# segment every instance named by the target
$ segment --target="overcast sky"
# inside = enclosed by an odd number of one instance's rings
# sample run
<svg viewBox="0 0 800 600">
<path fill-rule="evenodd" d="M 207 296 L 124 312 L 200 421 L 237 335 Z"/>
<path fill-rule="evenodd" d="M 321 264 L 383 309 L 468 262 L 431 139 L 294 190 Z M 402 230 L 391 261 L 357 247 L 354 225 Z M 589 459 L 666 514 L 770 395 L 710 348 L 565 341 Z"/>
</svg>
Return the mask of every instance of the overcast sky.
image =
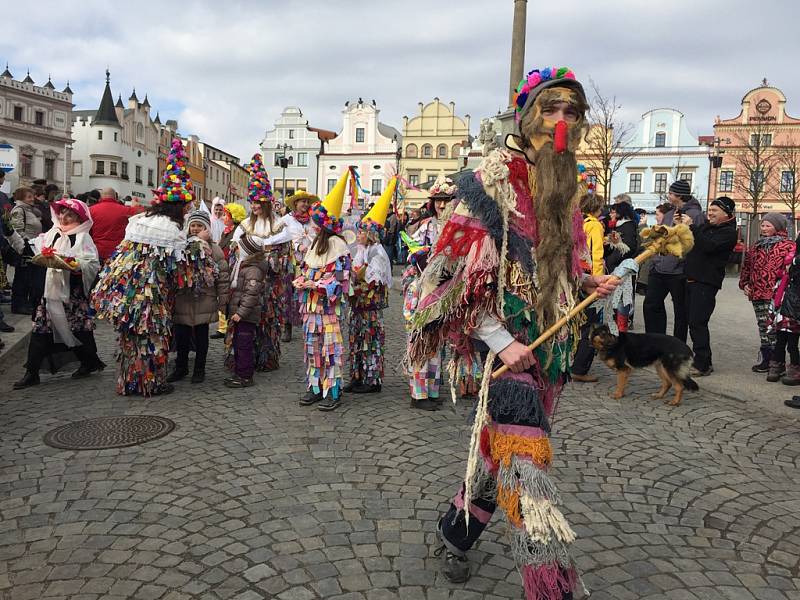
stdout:
<svg viewBox="0 0 800 600">
<path fill-rule="evenodd" d="M 182 134 L 197 134 L 206 141 L 247 159 L 285 106 L 299 105 L 313 126 L 339 131 L 343 105 L 348 98 L 376 99 L 384 122 L 401 129 L 403 115 L 414 116 L 419 101 L 455 101 L 458 115 L 471 114 L 473 135 L 481 117 L 493 115 L 507 103 L 513 0 L 278 0 L 170 3 L 145 0 L 121 5 L 103 1 L 70 2 L 39 0 L 33 4 L 19 1 L 5 2 L 0 30 L 0 61 L 7 62 L 16 79 L 22 79 L 28 67 L 36 83 L 43 84 L 50 73 L 59 91 L 69 78 L 77 109 L 98 107 L 106 65 L 111 69 L 113 94 L 126 101 L 134 86 L 141 101 L 146 93 L 162 120 L 177 119 Z M 604 95 L 617 97 L 628 120 L 636 120 L 650 108 L 673 107 L 683 111 L 694 134 L 711 134 L 714 116 L 736 117 L 742 96 L 765 77 L 788 96 L 788 113 L 800 117 L 800 1 L 791 0 L 532 0 L 528 3 L 526 68 L 569 65 L 581 80 L 595 79 Z"/>
</svg>

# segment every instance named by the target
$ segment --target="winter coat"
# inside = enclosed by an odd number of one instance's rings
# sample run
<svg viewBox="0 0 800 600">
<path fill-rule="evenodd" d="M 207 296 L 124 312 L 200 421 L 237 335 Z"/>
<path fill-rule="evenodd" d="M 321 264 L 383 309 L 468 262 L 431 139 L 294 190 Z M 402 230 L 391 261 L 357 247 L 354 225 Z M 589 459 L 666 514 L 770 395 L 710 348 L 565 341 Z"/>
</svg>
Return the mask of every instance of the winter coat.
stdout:
<svg viewBox="0 0 800 600">
<path fill-rule="evenodd" d="M 628 247 L 628 251 L 624 253 L 617 249 L 612 249 L 606 257 L 606 265 L 610 274 L 624 259 L 635 257 L 638 253 L 638 235 L 636 223 L 632 220 L 622 219 L 616 222 L 613 230 L 618 234 L 621 241 Z"/>
<path fill-rule="evenodd" d="M 180 289 L 176 295 L 173 317 L 173 322 L 177 324 L 193 326 L 217 321 L 219 308 L 226 306 L 229 296 L 230 274 L 228 263 L 222 251 L 216 243 L 211 243 L 212 255 L 219 271 L 215 287 L 205 287 L 198 290 L 187 288 Z"/>
<path fill-rule="evenodd" d="M 240 267 L 235 288 L 231 288 L 231 297 L 228 315 L 230 319 L 235 313 L 239 315 L 242 321 L 258 324 L 260 322 L 262 310 L 262 295 L 268 267 L 264 254 L 260 252 L 245 258 Z"/>
<path fill-rule="evenodd" d="M 666 275 L 680 275 L 684 274 L 684 260 L 677 257 L 668 255 L 655 255 L 652 260 L 652 271 Z M 705 213 L 697 200 L 693 196 L 689 201 L 685 202 L 679 212 L 692 218 L 692 222 L 693 226 L 698 226 L 706 222 Z M 670 226 L 674 225 L 675 210 L 665 213 L 662 223 L 664 225 Z"/>
<path fill-rule="evenodd" d="M 130 217 L 143 211 L 142 208 L 124 206 L 112 198 L 103 198 L 89 209 L 94 222 L 92 227 L 91 234 L 98 250 L 101 261 L 108 259 L 114 252 L 119 244 L 123 240 Z"/>
<path fill-rule="evenodd" d="M 11 211 L 10 216 L 11 226 L 26 240 L 31 240 L 35 238 L 43 232 L 42 221 L 39 211 L 35 207 L 22 202 L 18 202 Z"/>
<path fill-rule="evenodd" d="M 604 228 L 597 218 L 588 214 L 584 216 L 584 222 L 583 226 L 587 241 L 587 245 L 591 262 L 591 275 L 604 275 L 604 264 L 603 257 L 604 253 L 603 240 Z"/>
<path fill-rule="evenodd" d="M 794 251 L 794 242 L 788 239 L 785 232 L 772 237 L 781 239 L 767 243 L 770 238 L 759 240 L 746 251 L 738 285 L 743 291 L 747 285 L 751 289 L 747 298 L 751 301 L 768 301 L 772 299 L 776 282 L 780 279 L 784 271 L 784 258 Z"/>
<path fill-rule="evenodd" d="M 731 252 L 737 243 L 738 233 L 735 219 L 730 219 L 719 225 L 708 223 L 700 225 L 692 225 L 691 230 L 694 237 L 694 246 L 685 259 L 684 272 L 688 279 L 713 286 L 720 290 L 725 274 L 725 268 L 728 262 Z"/>
</svg>

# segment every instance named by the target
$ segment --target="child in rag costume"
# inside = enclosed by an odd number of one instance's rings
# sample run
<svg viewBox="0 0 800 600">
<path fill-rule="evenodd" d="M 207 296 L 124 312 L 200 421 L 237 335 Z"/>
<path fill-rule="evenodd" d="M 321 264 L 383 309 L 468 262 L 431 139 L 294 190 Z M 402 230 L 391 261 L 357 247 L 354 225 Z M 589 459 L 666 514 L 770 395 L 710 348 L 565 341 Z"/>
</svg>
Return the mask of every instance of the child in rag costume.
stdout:
<svg viewBox="0 0 800 600">
<path fill-rule="evenodd" d="M 404 311 L 407 321 L 412 320 L 418 303 L 419 295 L 419 276 L 421 265 L 427 261 L 428 251 L 436 245 L 448 205 L 455 195 L 456 187 L 450 179 L 440 175 L 430 189 L 428 210 L 429 216 L 408 227 L 409 238 L 415 249 L 409 251 L 409 261 L 413 258 L 413 262 L 403 275 L 404 303 Z M 443 365 L 445 361 L 446 347 L 442 346 L 437 354 L 410 366 L 409 381 L 412 408 L 433 411 L 439 410 L 443 401 L 439 394 L 443 381 Z"/>
<path fill-rule="evenodd" d="M 574 155 L 582 137 L 587 107 L 584 91 L 568 68 L 533 70 L 520 82 L 515 99 L 520 134 L 506 137 L 506 144 L 514 153 L 498 149 L 489 154 L 474 173 L 459 180 L 456 207 L 443 230 L 420 281 L 420 297 L 414 320 L 408 358 L 417 364 L 437 355 L 447 342 L 466 357 L 477 351 L 484 358 L 483 376 L 464 483 L 438 527 L 443 575 L 453 582 L 464 582 L 470 575 L 466 556 L 499 505 L 509 523 L 511 548 L 528 600 L 565 600 L 582 587 L 569 548 L 576 537 L 560 510 L 561 498 L 547 472 L 554 458 L 549 440 L 551 418 L 556 399 L 568 377 L 576 323 L 563 327 L 556 336 L 533 352 L 526 347 L 577 303 L 579 292 L 609 294 L 617 284 L 607 276 L 583 274 L 580 263 L 586 247 L 578 201 L 583 192 Z M 510 367 L 509 373 L 492 382 L 491 371 L 502 363 Z"/>
<path fill-rule="evenodd" d="M 265 255 L 267 260 L 268 270 L 264 285 L 262 304 L 262 313 L 256 334 L 256 369 L 260 371 L 271 371 L 279 368 L 280 350 L 280 340 L 283 329 L 285 312 L 283 308 L 285 275 L 289 267 L 290 245 L 294 232 L 283 219 L 278 217 L 274 210 L 271 186 L 260 154 L 255 154 L 248 167 L 249 173 L 248 193 L 251 210 L 249 218 L 243 220 L 234 233 L 233 239 L 235 243 L 245 233 L 263 239 Z M 230 350 L 232 340 L 229 336 L 227 345 Z M 232 362 L 228 361 L 231 368 Z"/>
<path fill-rule="evenodd" d="M 300 295 L 300 311 L 303 318 L 304 347 L 307 393 L 300 401 L 300 405 L 307 406 L 319 402 L 318 410 L 329 411 L 338 408 L 342 390 L 344 359 L 344 347 L 340 321 L 349 288 L 351 261 L 347 244 L 341 236 L 343 222 L 340 216 L 349 173 L 345 173 L 324 200 L 312 208 L 312 219 L 319 230 L 301 265 L 300 274 L 293 283 Z"/>
<path fill-rule="evenodd" d="M 209 323 L 217 320 L 219 308 L 227 306 L 229 289 L 229 267 L 223 252 L 212 239 L 212 224 L 208 213 L 199 209 L 189 214 L 186 219 L 187 246 L 184 255 L 183 281 L 179 284 L 173 316 L 175 343 L 177 354 L 173 371 L 166 380 L 170 383 L 182 380 L 188 373 L 188 356 L 193 341 L 195 356 L 191 383 L 203 383 L 209 342 Z"/>
<path fill-rule="evenodd" d="M 234 265 L 236 258 L 234 250 L 233 252 L 234 245 L 232 240 L 238 226 L 247 216 L 245 208 L 239 204 L 235 203 L 229 203 L 224 206 L 222 219 L 224 226 L 218 245 L 222 251 L 230 269 Z M 218 320 L 217 331 L 210 336 L 211 339 L 224 339 L 227 331 L 227 320 L 224 312 L 225 307 L 221 305 L 221 309 L 218 313 Z"/>
<path fill-rule="evenodd" d="M 285 324 L 281 342 L 290 342 L 292 338 L 292 328 L 302 326 L 302 320 L 300 315 L 298 294 L 291 283 L 299 274 L 300 265 L 315 236 L 315 226 L 311 220 L 310 207 L 314 204 L 319 202 L 319 197 L 302 190 L 286 198 L 285 202 L 288 212 L 282 219 L 292 234 L 290 259 L 285 290 Z"/>
<path fill-rule="evenodd" d="M 233 388 L 251 387 L 254 383 L 253 376 L 256 369 L 257 348 L 256 343 L 257 330 L 262 318 L 262 307 L 263 291 L 268 271 L 268 266 L 264 252 L 263 240 L 245 233 L 239 240 L 237 258 L 231 276 L 231 297 L 228 322 L 231 345 L 234 376 L 225 380 L 226 387 Z"/>
<path fill-rule="evenodd" d="M 191 205 L 194 195 L 187 169 L 188 161 L 181 140 L 175 139 L 171 147 L 163 180 L 146 212 L 130 217 L 123 240 L 102 271 L 92 297 L 92 303 L 99 318 L 108 320 L 117 332 L 119 348 L 117 355 L 117 393 L 123 395 L 138 394 L 148 396 L 172 393 L 174 386 L 167 382 L 167 362 L 172 334 L 172 316 L 181 260 L 186 243 L 183 227 L 184 214 Z"/>
<path fill-rule="evenodd" d="M 383 310 L 388 304 L 388 294 L 392 281 L 391 262 L 381 241 L 385 228 L 385 223 L 396 185 L 396 178 L 392 178 L 383 193 L 373 207 L 358 224 L 357 244 L 352 263 L 349 332 L 350 382 L 344 391 L 356 393 L 371 393 L 380 392 L 384 373 L 385 337 Z"/>
<path fill-rule="evenodd" d="M 39 372 L 44 359 L 54 352 L 66 349 L 71 349 L 80 361 L 80 367 L 71 376 L 75 379 L 87 377 L 93 372 L 104 369 L 105 365 L 99 358 L 93 333 L 95 326 L 90 310 L 89 299 L 92 287 L 100 267 L 98 252 L 89 233 L 93 224 L 88 205 L 76 199 L 61 199 L 51 204 L 53 227 L 33 240 L 33 248 L 39 258 L 50 257 L 54 264 L 46 269 L 44 294 L 33 315 L 33 328 L 29 344 L 26 371 L 22 379 L 14 384 L 14 390 L 39 384 Z M 64 263 L 65 258 L 69 268 Z"/>
</svg>

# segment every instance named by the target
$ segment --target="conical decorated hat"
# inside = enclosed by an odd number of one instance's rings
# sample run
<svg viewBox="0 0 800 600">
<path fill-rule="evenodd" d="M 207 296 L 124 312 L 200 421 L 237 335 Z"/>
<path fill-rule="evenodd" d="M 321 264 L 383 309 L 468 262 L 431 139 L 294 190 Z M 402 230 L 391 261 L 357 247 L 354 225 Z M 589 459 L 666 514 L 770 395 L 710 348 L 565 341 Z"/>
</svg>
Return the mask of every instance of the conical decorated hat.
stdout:
<svg viewBox="0 0 800 600">
<path fill-rule="evenodd" d="M 326 210 L 328 216 L 332 219 L 337 219 L 341 217 L 345 191 L 349 177 L 349 171 L 345 171 L 343 175 L 321 203 Z"/>
<path fill-rule="evenodd" d="M 362 219 L 363 222 L 371 221 L 381 227 L 385 226 L 385 223 L 394 194 L 397 182 L 397 178 L 393 176 L 386 188 L 370 211 Z"/>
<path fill-rule="evenodd" d="M 154 191 L 154 203 L 171 202 L 191 202 L 194 198 L 193 187 L 188 169 L 188 159 L 181 139 L 175 138 L 172 142 L 161 184 L 158 189 Z"/>
</svg>

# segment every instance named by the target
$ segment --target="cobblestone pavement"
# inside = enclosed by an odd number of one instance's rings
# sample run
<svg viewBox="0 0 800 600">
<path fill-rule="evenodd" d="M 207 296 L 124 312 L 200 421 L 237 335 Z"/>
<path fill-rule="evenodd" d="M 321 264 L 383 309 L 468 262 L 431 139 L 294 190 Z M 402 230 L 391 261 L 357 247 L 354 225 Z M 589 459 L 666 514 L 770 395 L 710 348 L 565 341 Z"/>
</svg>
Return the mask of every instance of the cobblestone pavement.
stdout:
<svg viewBox="0 0 800 600">
<path fill-rule="evenodd" d="M 327 414 L 296 405 L 303 386 L 298 341 L 288 345 L 280 372 L 258 375 L 258 386 L 234 392 L 222 387 L 221 343 L 213 340 L 206 385 L 181 384 L 176 395 L 154 400 L 126 399 L 114 395 L 112 370 L 78 383 L 65 374 L 45 377 L 39 388 L 8 393 L 20 371 L 0 373 L 0 595 L 5 600 L 48 598 L 99 599 L 210 598 L 305 600 L 317 598 L 462 600 L 522 597 L 519 576 L 508 558 L 502 519 L 496 519 L 470 556 L 475 573 L 466 585 L 450 585 L 438 573 L 438 559 L 433 556 L 436 518 L 460 483 L 468 437 L 467 406 L 431 414 L 410 410 L 398 365 L 404 340 L 399 314 L 399 297 L 395 293 L 389 319 L 390 370 L 382 395 L 348 397 L 339 411 Z M 565 498 L 567 515 L 579 535 L 576 556 L 594 600 L 745 600 L 800 599 L 800 424 L 788 418 L 759 413 L 749 405 L 703 392 L 688 395 L 683 406 L 672 409 L 649 397 L 658 385 L 653 374 L 636 372 L 625 400 L 610 401 L 611 375 L 599 364 L 600 385 L 569 386 L 554 423 L 555 477 Z M 175 419 L 178 428 L 165 438 L 132 448 L 83 452 L 62 451 L 44 446 L 41 439 L 49 429 L 82 418 L 120 414 L 155 414 Z M 113 337 L 102 327 L 98 339 L 110 363 Z"/>
</svg>

